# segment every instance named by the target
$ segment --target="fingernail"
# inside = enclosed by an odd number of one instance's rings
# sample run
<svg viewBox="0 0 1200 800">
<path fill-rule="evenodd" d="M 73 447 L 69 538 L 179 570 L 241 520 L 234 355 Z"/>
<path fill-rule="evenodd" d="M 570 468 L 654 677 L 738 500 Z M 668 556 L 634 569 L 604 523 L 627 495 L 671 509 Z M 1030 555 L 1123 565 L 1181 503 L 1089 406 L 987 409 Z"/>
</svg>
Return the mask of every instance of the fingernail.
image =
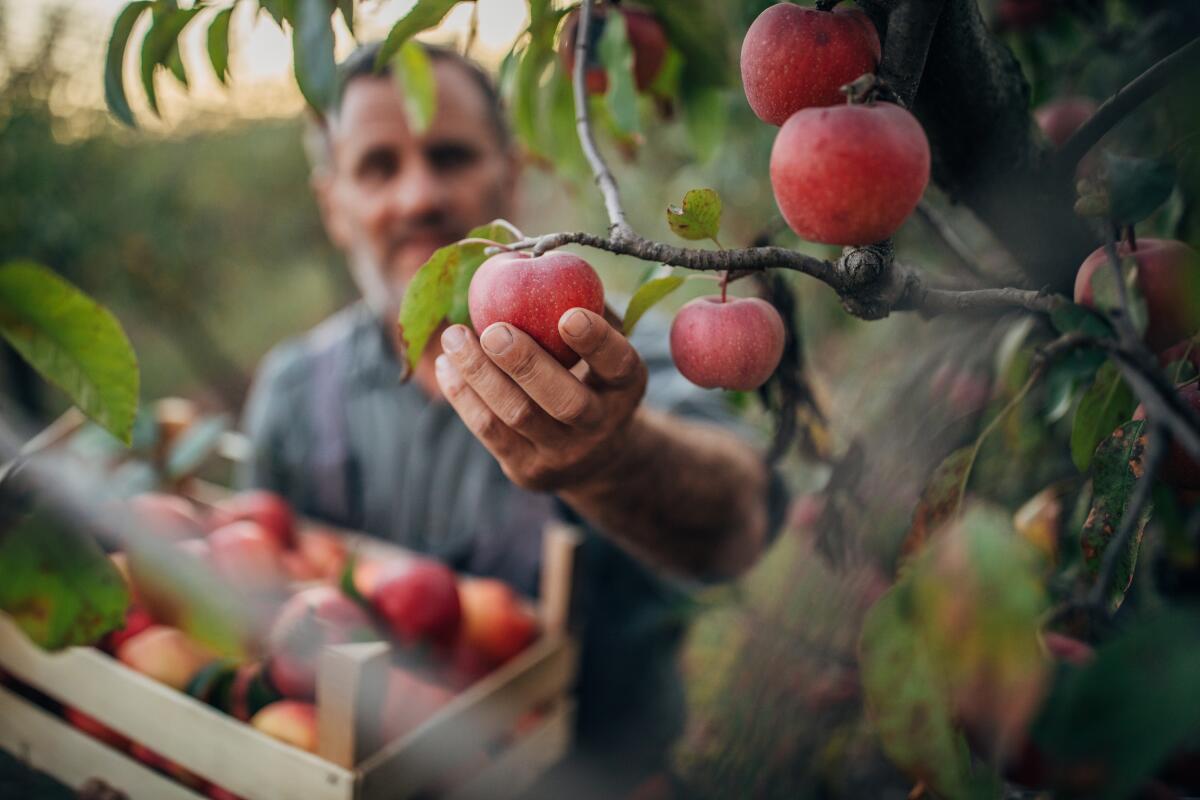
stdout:
<svg viewBox="0 0 1200 800">
<path fill-rule="evenodd" d="M 461 326 L 453 325 L 443 332 L 441 339 L 443 349 L 448 352 L 457 352 L 462 348 L 466 340 L 465 332 Z"/>
<path fill-rule="evenodd" d="M 583 311 L 575 310 L 569 314 L 562 324 L 565 331 L 571 336 L 577 338 L 581 337 L 587 332 L 590 327 L 590 321 L 587 315 Z"/>
<path fill-rule="evenodd" d="M 511 333 L 505 325 L 494 325 L 486 330 L 483 335 L 481 342 L 486 350 L 493 354 L 499 355 L 508 349 L 512 343 L 513 338 Z"/>
<path fill-rule="evenodd" d="M 435 360 L 435 370 L 438 375 L 442 377 L 451 377 L 454 371 L 453 367 L 448 358 L 444 355 L 439 355 Z"/>
</svg>

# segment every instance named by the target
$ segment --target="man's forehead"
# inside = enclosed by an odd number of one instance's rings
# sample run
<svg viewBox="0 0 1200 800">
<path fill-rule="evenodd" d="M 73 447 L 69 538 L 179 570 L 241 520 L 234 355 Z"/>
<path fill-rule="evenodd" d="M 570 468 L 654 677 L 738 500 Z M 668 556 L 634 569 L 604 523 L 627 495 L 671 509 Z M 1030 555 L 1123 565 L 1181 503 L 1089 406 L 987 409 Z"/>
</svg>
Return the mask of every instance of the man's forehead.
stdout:
<svg viewBox="0 0 1200 800">
<path fill-rule="evenodd" d="M 408 119 L 399 82 L 389 75 L 357 77 L 346 86 L 338 112 L 330 118 L 330 128 L 335 140 L 371 129 L 408 133 Z M 434 60 L 433 67 L 437 89 L 436 112 L 426 136 L 450 133 L 461 136 L 490 131 L 492 127 L 487 101 L 482 90 L 461 66 L 449 60 Z"/>
</svg>

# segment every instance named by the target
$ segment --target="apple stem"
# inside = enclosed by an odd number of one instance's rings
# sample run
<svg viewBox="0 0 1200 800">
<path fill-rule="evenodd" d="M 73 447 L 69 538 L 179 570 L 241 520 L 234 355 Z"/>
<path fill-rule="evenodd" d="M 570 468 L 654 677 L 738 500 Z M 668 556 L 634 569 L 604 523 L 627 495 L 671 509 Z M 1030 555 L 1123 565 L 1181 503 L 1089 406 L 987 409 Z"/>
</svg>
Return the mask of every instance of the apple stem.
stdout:
<svg viewBox="0 0 1200 800">
<path fill-rule="evenodd" d="M 815 6 L 818 11 L 832 11 L 838 4 L 842 0 L 817 0 Z"/>
<path fill-rule="evenodd" d="M 1135 226 L 1131 224 L 1127 226 L 1125 232 L 1126 236 L 1126 240 L 1129 246 L 1130 251 L 1132 252 L 1137 250 L 1137 242 L 1135 230 Z"/>
<path fill-rule="evenodd" d="M 725 303 L 727 299 L 727 289 L 729 281 L 729 270 L 722 271 L 722 276 L 720 280 L 721 296 L 721 302 Z"/>
</svg>

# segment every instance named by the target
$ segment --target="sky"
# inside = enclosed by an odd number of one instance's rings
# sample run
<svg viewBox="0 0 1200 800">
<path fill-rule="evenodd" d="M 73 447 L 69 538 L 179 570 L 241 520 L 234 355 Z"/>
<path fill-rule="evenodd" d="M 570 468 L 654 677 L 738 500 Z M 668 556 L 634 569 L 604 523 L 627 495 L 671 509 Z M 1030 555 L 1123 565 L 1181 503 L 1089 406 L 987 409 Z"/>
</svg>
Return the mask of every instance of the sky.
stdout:
<svg viewBox="0 0 1200 800">
<path fill-rule="evenodd" d="M 242 0 L 231 24 L 231 87 L 222 87 L 214 78 L 206 53 L 207 12 L 190 24 L 183 38 L 183 57 L 192 85 L 187 93 L 166 74 L 159 75 L 157 87 L 165 123 L 150 127 L 167 127 L 212 112 L 222 116 L 255 117 L 295 114 L 303 105 L 290 73 L 291 57 L 290 38 L 265 14 L 255 15 L 252 1 Z M 66 8 L 73 23 L 64 52 L 68 72 L 77 77 L 58 100 L 66 111 L 73 107 L 103 107 L 102 67 L 105 48 L 113 23 L 126 0 L 8 0 L 4 5 L 8 20 L 9 47 L 20 57 L 37 43 L 45 8 L 55 6 Z M 461 45 L 465 41 L 473 5 L 478 5 L 478 29 L 472 55 L 486 65 L 495 66 L 528 22 L 525 0 L 480 0 L 458 4 L 438 28 L 422 36 L 432 41 Z M 359 41 L 381 38 L 414 4 L 415 0 L 359 0 L 356 24 Z M 130 46 L 126 61 L 126 84 L 131 103 L 141 119 L 147 114 L 136 70 L 136 47 Z M 337 17 L 337 57 L 342 57 L 354 48 L 354 40 Z M 144 19 L 131 40 L 138 42 L 148 22 Z"/>
</svg>

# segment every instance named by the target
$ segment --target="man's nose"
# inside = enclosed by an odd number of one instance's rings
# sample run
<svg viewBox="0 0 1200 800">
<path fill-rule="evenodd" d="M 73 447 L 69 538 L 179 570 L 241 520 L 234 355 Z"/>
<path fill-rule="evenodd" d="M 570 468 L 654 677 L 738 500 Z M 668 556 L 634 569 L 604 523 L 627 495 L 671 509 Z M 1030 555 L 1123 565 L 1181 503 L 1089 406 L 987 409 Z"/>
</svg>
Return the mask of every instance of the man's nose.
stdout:
<svg viewBox="0 0 1200 800">
<path fill-rule="evenodd" d="M 404 217 L 408 218 L 424 216 L 442 210 L 445 193 L 444 183 L 425 159 L 415 159 L 403 172 L 397 186 L 393 200 L 397 212 Z"/>
</svg>

